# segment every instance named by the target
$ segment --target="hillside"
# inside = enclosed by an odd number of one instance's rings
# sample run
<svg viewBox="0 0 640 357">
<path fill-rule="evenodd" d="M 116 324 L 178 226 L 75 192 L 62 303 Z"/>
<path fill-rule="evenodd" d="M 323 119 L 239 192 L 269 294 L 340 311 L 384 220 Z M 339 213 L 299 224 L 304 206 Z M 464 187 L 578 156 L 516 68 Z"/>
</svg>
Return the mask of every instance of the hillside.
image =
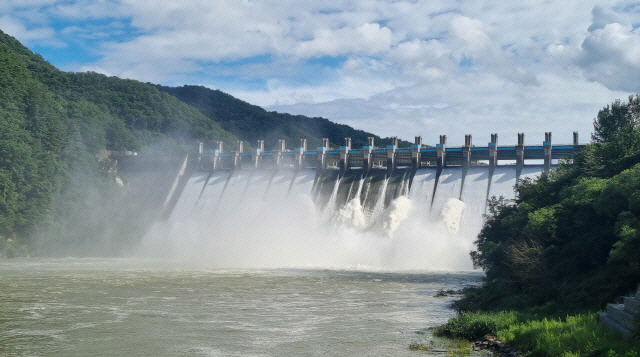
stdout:
<svg viewBox="0 0 640 357">
<path fill-rule="evenodd" d="M 57 69 L 29 50 L 12 37 L 0 32 L 0 42 L 20 58 L 34 78 L 44 85 L 50 92 L 67 101 L 78 103 L 87 102 L 95 105 L 96 109 L 109 117 L 104 124 L 107 131 L 107 148 L 114 150 L 134 150 L 147 149 L 158 142 L 168 142 L 177 145 L 189 143 L 196 139 L 212 142 L 216 140 L 223 140 L 231 145 L 237 138 L 219 127 L 216 122 L 211 121 L 194 108 L 171 96 L 157 90 L 154 86 L 133 80 L 127 80 L 95 73 L 67 73 Z"/>
<path fill-rule="evenodd" d="M 253 145 L 257 139 L 263 139 L 267 148 L 276 145 L 278 139 L 286 139 L 288 148 L 297 146 L 300 138 L 307 138 L 309 148 L 319 146 L 322 138 L 328 137 L 333 146 L 342 145 L 345 137 L 351 137 L 353 147 L 360 147 L 367 144 L 367 137 L 374 137 L 377 145 L 384 146 L 391 140 L 342 124 L 338 124 L 324 118 L 315 118 L 267 111 L 260 107 L 247 103 L 220 91 L 198 86 L 167 87 L 90 72 L 84 73 L 69 73 L 58 70 L 13 38 L 0 32 L 0 42 L 21 57 L 35 78 L 43 84 L 49 91 L 63 99 L 73 102 L 87 102 L 93 104 L 103 113 L 110 117 L 106 124 L 107 134 L 107 148 L 111 150 L 126 150 L 147 151 L 161 143 L 165 148 L 191 144 L 195 138 L 211 145 L 214 141 L 221 140 L 229 147 L 235 147 L 235 141 L 239 138 Z M 408 142 L 401 143 L 408 146 Z"/>
<path fill-rule="evenodd" d="M 12 37 L 0 34 L 0 255 L 55 254 L 118 254 L 139 235 L 146 224 L 136 203 L 128 199 L 126 189 L 116 184 L 109 170 L 112 166 L 107 150 L 147 150 L 153 144 L 166 150 L 183 151 L 186 143 L 191 146 L 195 130 L 175 130 L 176 126 L 190 129 L 189 125 L 199 120 L 208 131 L 201 133 L 214 139 L 233 136 L 212 125 L 209 120 L 192 108 L 170 96 L 157 92 L 165 102 L 152 98 L 136 108 L 155 107 L 167 111 L 173 106 L 179 114 L 192 112 L 192 116 L 176 116 L 175 125 L 137 127 L 126 119 L 127 111 L 116 112 L 104 103 L 107 96 L 90 98 L 91 88 L 74 86 L 72 81 L 80 76 L 59 71 L 21 45 Z M 132 91 L 121 95 L 125 98 L 132 96 Z"/>
<path fill-rule="evenodd" d="M 324 118 L 312 118 L 300 115 L 292 115 L 284 113 L 269 112 L 260 107 L 249 104 L 219 90 L 214 90 L 201 86 L 168 87 L 156 85 L 159 90 L 174 96 L 199 110 L 210 119 L 219 123 L 221 127 L 239 137 L 252 143 L 259 139 L 265 140 L 265 146 L 268 148 L 276 145 L 278 139 L 285 139 L 288 147 L 297 146 L 300 138 L 307 138 L 309 148 L 314 148 L 320 145 L 322 138 L 329 138 L 330 142 L 335 146 L 343 145 L 344 137 L 352 137 L 352 146 L 358 148 L 367 144 L 367 137 L 374 137 L 377 146 L 383 146 L 390 143 L 390 138 L 381 138 L 377 135 L 353 128 L 347 125 L 334 123 Z M 408 146 L 408 141 L 401 144 Z"/>
</svg>

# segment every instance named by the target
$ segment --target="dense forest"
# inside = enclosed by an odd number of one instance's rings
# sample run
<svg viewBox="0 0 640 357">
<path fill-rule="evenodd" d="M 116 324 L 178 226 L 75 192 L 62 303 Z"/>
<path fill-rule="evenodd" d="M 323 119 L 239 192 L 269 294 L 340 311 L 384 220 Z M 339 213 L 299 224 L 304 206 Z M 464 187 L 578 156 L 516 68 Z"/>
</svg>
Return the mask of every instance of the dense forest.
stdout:
<svg viewBox="0 0 640 357">
<path fill-rule="evenodd" d="M 307 138 L 308 147 L 313 148 L 321 145 L 320 138 L 328 138 L 334 146 L 343 145 L 344 137 L 351 137 L 353 147 L 360 147 L 367 144 L 367 137 L 374 137 L 376 145 L 383 146 L 390 144 L 390 138 L 381 138 L 365 131 L 354 129 L 347 125 L 334 123 L 324 118 L 311 118 L 300 115 L 294 115 L 283 113 L 269 112 L 260 107 L 246 103 L 226 93 L 201 86 L 168 87 L 156 85 L 159 90 L 170 94 L 198 109 L 210 119 L 220 123 L 222 128 L 252 143 L 259 139 L 265 140 L 266 148 L 274 147 L 279 139 L 284 139 L 290 145 L 297 146 L 300 138 Z M 409 142 L 400 142 L 404 146 L 409 146 Z"/>
<path fill-rule="evenodd" d="M 640 99 L 637 95 L 626 102 L 617 101 L 601 109 L 594 120 L 593 143 L 574 157 L 571 164 L 565 164 L 534 181 L 526 180 L 517 186 L 517 197 L 513 203 L 496 198 L 490 206 L 490 213 L 477 241 L 477 250 L 471 253 L 475 265 L 486 271 L 486 282 L 480 287 L 466 290 L 465 297 L 456 304 L 460 310 L 485 310 L 518 309 L 535 307 L 552 311 L 583 311 L 587 309 L 600 309 L 616 297 L 635 291 L 640 280 Z"/>
<path fill-rule="evenodd" d="M 354 145 L 362 145 L 371 134 L 323 119 L 272 113 L 236 99 L 229 95 L 201 87 L 170 88 L 93 73 L 71 73 L 60 71 L 10 36 L 0 31 L 0 255 L 61 254 L 117 255 L 121 253 L 140 236 L 146 225 L 137 205 L 128 198 L 126 190 L 113 178 L 110 153 L 129 151 L 149 153 L 179 154 L 194 150 L 197 140 L 212 145 L 216 141 L 224 141 L 229 148 L 239 139 L 253 143 L 256 138 L 271 140 L 283 137 L 288 140 L 288 148 L 298 144 L 298 139 L 307 137 L 311 148 L 323 137 L 329 137 L 334 144 L 341 144 L 344 136 L 354 136 Z"/>
</svg>

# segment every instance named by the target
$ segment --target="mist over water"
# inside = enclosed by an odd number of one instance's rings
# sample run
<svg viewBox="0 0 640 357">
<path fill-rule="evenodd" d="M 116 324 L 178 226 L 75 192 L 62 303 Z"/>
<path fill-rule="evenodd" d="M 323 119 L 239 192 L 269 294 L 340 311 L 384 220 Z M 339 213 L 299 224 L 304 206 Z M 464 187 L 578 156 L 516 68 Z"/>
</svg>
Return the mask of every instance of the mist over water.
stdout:
<svg viewBox="0 0 640 357">
<path fill-rule="evenodd" d="M 195 172 L 186 185 L 168 221 L 156 223 L 145 237 L 139 254 L 149 257 L 159 257 L 197 266 L 217 268 L 309 268 L 395 270 L 471 270 L 470 252 L 482 225 L 487 194 L 512 198 L 515 175 L 515 167 L 497 167 L 489 192 L 487 166 L 469 169 L 463 186 L 460 168 L 444 168 L 436 186 L 436 170 L 431 168 L 417 170 L 409 190 L 409 171 L 396 170 L 390 177 L 385 171 L 377 170 L 364 177 L 361 170 L 350 170 L 340 177 L 337 172 L 329 170 L 316 178 L 316 170 L 240 170 L 233 172 L 217 172 L 210 176 L 205 172 Z M 536 167 L 523 170 L 523 177 L 538 174 L 542 169 Z"/>
</svg>

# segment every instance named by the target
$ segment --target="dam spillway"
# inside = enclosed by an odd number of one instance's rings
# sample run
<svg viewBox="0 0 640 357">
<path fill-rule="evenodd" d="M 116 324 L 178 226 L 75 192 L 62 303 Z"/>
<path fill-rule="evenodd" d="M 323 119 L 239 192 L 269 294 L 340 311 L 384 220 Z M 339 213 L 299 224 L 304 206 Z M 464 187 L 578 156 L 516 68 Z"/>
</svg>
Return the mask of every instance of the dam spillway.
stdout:
<svg viewBox="0 0 640 357">
<path fill-rule="evenodd" d="M 398 269 L 467 270 L 472 268 L 468 254 L 482 226 L 487 199 L 492 196 L 514 197 L 513 188 L 520 179 L 537 176 L 552 165 L 545 165 L 543 154 L 535 157 L 541 162 L 500 165 L 480 160 L 486 156 L 471 155 L 473 146 L 459 148 L 460 156 L 450 155 L 442 145 L 441 165 L 423 156 L 418 164 L 402 151 L 411 149 L 384 148 L 386 160 L 374 154 L 382 150 L 371 146 L 368 157 L 359 150 L 355 150 L 356 159 L 350 159 L 353 150 L 342 148 L 342 164 L 339 156 L 324 158 L 324 166 L 316 150 L 314 154 L 304 150 L 280 151 L 280 159 L 271 160 L 274 166 L 261 165 L 257 154 L 261 150 L 260 143 L 253 153 L 236 152 L 224 153 L 208 154 L 200 153 L 192 171 L 184 177 L 183 187 L 167 219 L 154 227 L 145 240 L 145 250 L 169 257 L 224 267 L 369 267 Z M 226 167 L 223 157 L 238 159 L 235 168 Z M 491 151 L 499 158 L 500 146 Z M 430 149 L 413 147 L 413 152 Z M 522 147 L 521 153 L 534 150 Z M 326 156 L 335 150 L 324 149 Z"/>
</svg>

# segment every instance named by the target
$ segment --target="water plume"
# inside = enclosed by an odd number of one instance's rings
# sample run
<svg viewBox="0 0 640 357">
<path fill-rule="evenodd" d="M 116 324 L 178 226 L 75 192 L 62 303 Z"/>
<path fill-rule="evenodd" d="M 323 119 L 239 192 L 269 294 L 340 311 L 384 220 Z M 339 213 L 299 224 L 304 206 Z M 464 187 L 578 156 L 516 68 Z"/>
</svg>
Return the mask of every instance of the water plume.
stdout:
<svg viewBox="0 0 640 357">
<path fill-rule="evenodd" d="M 458 233 L 460 229 L 460 224 L 465 205 L 461 200 L 454 198 L 449 198 L 444 205 L 440 213 L 440 218 L 445 225 L 449 233 L 454 234 Z"/>
<path fill-rule="evenodd" d="M 218 172 L 209 177 L 207 173 L 194 173 L 187 184 L 169 220 L 157 223 L 146 236 L 140 249 L 140 255 L 159 257 L 188 264 L 216 268 L 312 268 L 418 270 L 472 270 L 469 254 L 481 226 L 488 187 L 488 172 L 486 168 L 471 169 L 462 188 L 460 168 L 444 168 L 436 187 L 435 169 L 421 169 L 414 174 L 411 192 L 408 188 L 409 177 L 406 171 L 390 175 L 383 171 L 372 172 L 366 176 L 360 171 L 347 172 L 341 175 L 336 172 L 326 172 L 317 178 L 315 170 L 281 170 L 277 171 L 239 170 L 234 173 Z M 504 169 L 494 178 L 502 180 L 491 186 L 491 190 L 511 191 L 515 181 L 514 169 Z"/>
</svg>

